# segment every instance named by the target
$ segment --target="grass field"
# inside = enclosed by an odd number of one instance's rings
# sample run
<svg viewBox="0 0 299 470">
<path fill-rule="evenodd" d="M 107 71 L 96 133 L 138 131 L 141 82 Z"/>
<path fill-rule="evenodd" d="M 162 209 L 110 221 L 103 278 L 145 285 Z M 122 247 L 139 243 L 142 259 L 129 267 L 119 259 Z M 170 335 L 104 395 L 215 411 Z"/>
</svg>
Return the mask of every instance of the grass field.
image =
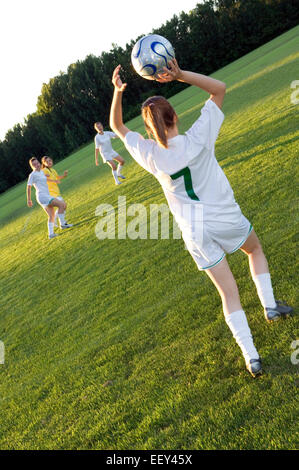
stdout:
<svg viewBox="0 0 299 470">
<path fill-rule="evenodd" d="M 69 170 L 69 176 L 60 186 L 69 206 L 67 220 L 76 225 L 54 240 L 47 240 L 46 216 L 36 203 L 33 209 L 26 208 L 25 181 L 0 196 L 0 275 L 1 281 L 0 338 L 5 346 L 5 363 L 0 366 L 0 449 L 294 449 L 296 445 L 298 366 L 291 362 L 292 342 L 299 337 L 297 317 L 271 325 L 266 323 L 249 271 L 246 257 L 239 251 L 228 258 L 238 284 L 242 303 L 266 372 L 259 380 L 253 380 L 245 370 L 240 351 L 224 321 L 219 297 L 205 273 L 200 273 L 181 240 L 98 240 L 94 230 L 99 219 L 95 212 L 100 203 L 109 203 L 117 210 L 118 195 L 126 196 L 127 205 L 140 202 L 146 206 L 166 202 L 158 182 L 135 163 L 118 140 L 113 146 L 127 161 L 124 172 L 128 179 L 119 187 L 115 186 L 107 165 L 94 166 L 94 148 L 92 142 L 55 166 L 58 171 Z M 299 26 L 215 73 L 215 77 L 226 81 L 227 93 L 223 109 L 226 117 L 216 147 L 216 154 L 234 190 L 236 199 L 259 235 L 269 262 L 276 296 L 296 306 L 296 177 L 296 157 L 298 153 L 298 106 L 291 103 L 291 82 L 299 78 Z M 179 113 L 181 133 L 185 131 L 197 117 L 207 96 L 192 86 L 170 99 Z M 132 129 L 144 132 L 140 117 L 126 124 Z"/>
</svg>

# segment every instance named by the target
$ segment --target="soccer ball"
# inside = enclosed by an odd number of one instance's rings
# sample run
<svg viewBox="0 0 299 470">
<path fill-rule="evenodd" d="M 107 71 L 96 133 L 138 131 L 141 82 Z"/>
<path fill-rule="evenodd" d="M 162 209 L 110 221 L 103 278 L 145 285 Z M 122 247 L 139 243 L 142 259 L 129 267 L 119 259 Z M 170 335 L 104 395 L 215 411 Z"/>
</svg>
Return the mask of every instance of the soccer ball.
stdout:
<svg viewBox="0 0 299 470">
<path fill-rule="evenodd" d="M 149 80 L 154 80 L 159 73 L 163 73 L 163 67 L 168 67 L 169 60 L 173 59 L 175 56 L 174 50 L 170 42 L 165 38 L 159 35 L 153 34 L 141 37 L 133 48 L 131 55 L 131 62 L 136 72 L 142 77 Z"/>
</svg>

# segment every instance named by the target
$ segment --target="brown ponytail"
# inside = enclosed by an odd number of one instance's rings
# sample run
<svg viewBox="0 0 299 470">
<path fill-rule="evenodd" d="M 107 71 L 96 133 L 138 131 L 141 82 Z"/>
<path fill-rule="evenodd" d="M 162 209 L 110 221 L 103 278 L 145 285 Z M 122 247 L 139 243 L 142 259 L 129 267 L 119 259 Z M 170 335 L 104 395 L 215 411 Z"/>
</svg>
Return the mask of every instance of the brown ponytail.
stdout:
<svg viewBox="0 0 299 470">
<path fill-rule="evenodd" d="M 42 165 L 42 169 L 46 167 L 47 167 L 47 163 L 46 160 L 47 156 L 43 156 L 41 160 Z"/>
<path fill-rule="evenodd" d="M 177 120 L 177 116 L 174 109 L 170 104 L 164 97 L 160 96 L 154 96 L 149 98 L 143 103 L 142 108 L 142 115 L 148 135 L 150 136 L 152 135 L 159 144 L 164 148 L 168 148 L 168 144 L 167 139 L 168 130 L 173 127 Z"/>
</svg>

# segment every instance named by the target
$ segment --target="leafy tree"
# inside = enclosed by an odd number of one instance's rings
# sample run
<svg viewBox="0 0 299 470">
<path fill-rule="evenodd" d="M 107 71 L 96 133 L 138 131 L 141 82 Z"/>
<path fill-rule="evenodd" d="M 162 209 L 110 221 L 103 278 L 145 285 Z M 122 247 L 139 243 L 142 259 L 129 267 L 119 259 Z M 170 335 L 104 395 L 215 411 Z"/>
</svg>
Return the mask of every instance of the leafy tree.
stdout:
<svg viewBox="0 0 299 470">
<path fill-rule="evenodd" d="M 55 160 L 60 159 L 91 139 L 94 134 L 93 122 L 100 120 L 108 127 L 110 106 L 112 95 L 111 75 L 116 65 L 122 63 L 124 79 L 129 83 L 124 98 L 124 119 L 128 120 L 140 113 L 140 105 L 149 95 L 160 94 L 169 97 L 187 86 L 179 82 L 165 84 L 143 79 L 136 74 L 131 65 L 131 51 L 138 37 L 123 48 L 114 43 L 110 52 L 104 52 L 98 57 L 90 54 L 83 60 L 69 65 L 66 73 L 62 73 L 43 84 L 38 98 L 35 112 L 27 116 L 24 125 L 18 124 L 8 131 L 3 142 L 0 142 L 0 193 L 23 179 L 28 175 L 28 158 L 34 154 L 39 158 L 46 154 L 52 155 Z M 210 74 L 220 68 L 298 24 L 299 17 L 298 0 L 206 0 L 187 13 L 183 11 L 152 32 L 168 38 L 173 45 L 181 67 L 185 69 L 197 70 L 204 74 Z"/>
</svg>

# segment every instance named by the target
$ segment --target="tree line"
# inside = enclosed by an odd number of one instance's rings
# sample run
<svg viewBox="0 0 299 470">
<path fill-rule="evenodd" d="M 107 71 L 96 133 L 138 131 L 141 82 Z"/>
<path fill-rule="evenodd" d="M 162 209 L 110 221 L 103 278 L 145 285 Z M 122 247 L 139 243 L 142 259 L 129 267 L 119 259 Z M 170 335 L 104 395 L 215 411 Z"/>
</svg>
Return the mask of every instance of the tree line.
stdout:
<svg viewBox="0 0 299 470">
<path fill-rule="evenodd" d="M 44 155 L 50 155 L 57 161 L 62 159 L 74 150 L 90 141 L 95 134 L 93 123 L 99 120 L 108 126 L 112 89 L 111 78 L 114 67 L 121 63 L 124 70 L 123 77 L 129 84 L 124 95 L 124 120 L 127 121 L 140 113 L 140 104 L 151 94 L 162 94 L 167 98 L 187 86 L 178 82 L 162 85 L 156 82 L 144 80 L 135 73 L 131 65 L 131 51 L 138 37 L 122 48 L 115 44 L 109 52 L 104 52 L 99 56 L 89 55 L 83 60 L 70 65 L 65 73 L 61 73 L 42 85 L 35 112 L 27 116 L 23 124 L 17 124 L 7 132 L 5 138 L 0 144 L 0 193 L 26 178 L 29 172 L 28 159 L 33 155 L 40 158 Z M 298 0 L 205 0 L 189 12 L 174 16 L 160 27 L 152 32 L 166 37 L 172 43 L 181 68 L 199 71 L 204 74 L 208 75 L 298 24 Z"/>
</svg>

